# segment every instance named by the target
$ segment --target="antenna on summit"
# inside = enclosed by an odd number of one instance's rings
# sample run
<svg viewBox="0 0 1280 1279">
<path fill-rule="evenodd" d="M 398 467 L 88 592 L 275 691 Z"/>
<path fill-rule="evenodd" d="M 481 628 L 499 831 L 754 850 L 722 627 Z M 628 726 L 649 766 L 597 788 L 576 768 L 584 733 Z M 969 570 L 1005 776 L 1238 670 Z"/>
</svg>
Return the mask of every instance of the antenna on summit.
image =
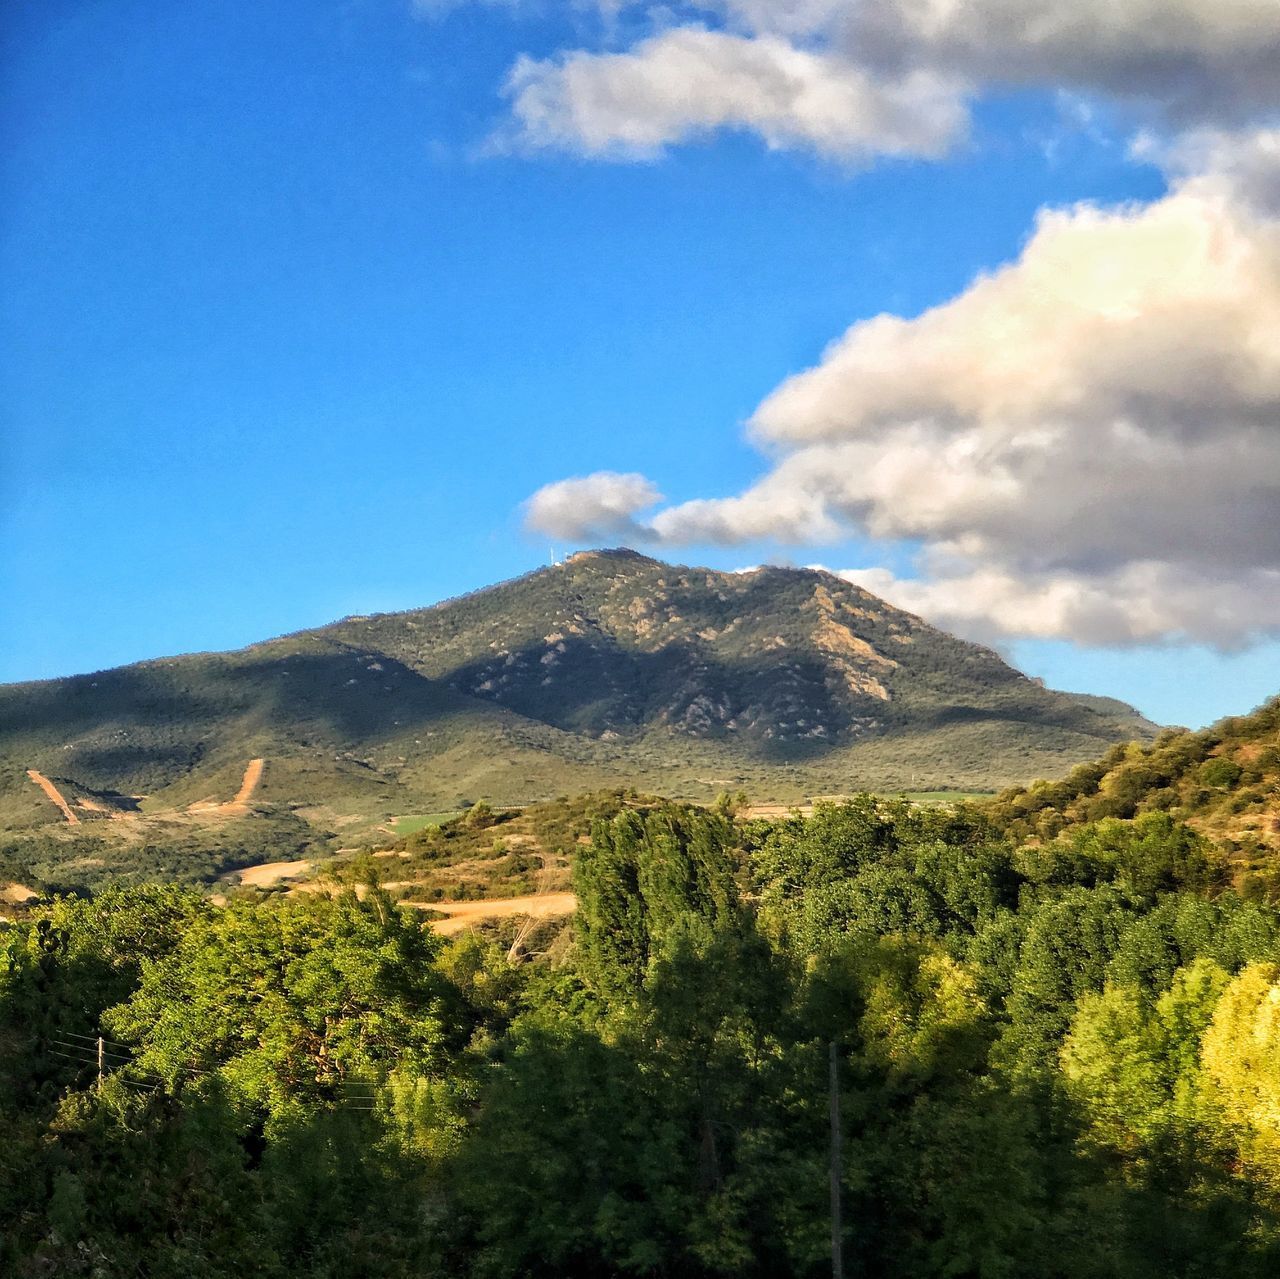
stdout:
<svg viewBox="0 0 1280 1279">
<path fill-rule="evenodd" d="M 556 552 L 554 546 L 549 546 L 549 552 L 550 556 L 549 565 L 552 567 L 558 566 L 559 562 L 556 556 Z"/>
</svg>

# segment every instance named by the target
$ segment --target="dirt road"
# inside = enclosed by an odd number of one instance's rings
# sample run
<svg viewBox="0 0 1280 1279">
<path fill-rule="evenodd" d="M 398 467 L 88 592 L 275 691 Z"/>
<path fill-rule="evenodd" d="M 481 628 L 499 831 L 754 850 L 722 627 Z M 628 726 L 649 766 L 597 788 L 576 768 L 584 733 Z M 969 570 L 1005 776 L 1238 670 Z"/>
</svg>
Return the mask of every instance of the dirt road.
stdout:
<svg viewBox="0 0 1280 1279">
<path fill-rule="evenodd" d="M 198 801 L 187 806 L 187 812 L 194 815 L 242 815 L 247 812 L 249 803 L 262 777 L 265 761 L 261 757 L 250 761 L 245 770 L 240 787 L 236 794 L 230 801 L 220 802 L 210 799 Z"/>
</svg>

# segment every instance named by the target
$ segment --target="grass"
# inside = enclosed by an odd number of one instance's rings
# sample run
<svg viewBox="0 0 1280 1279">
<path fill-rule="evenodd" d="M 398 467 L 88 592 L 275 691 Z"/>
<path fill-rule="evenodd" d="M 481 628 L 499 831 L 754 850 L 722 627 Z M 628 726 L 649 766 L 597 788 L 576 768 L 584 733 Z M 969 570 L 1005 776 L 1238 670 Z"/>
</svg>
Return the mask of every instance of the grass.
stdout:
<svg viewBox="0 0 1280 1279">
<path fill-rule="evenodd" d="M 903 797 L 914 803 L 926 805 L 937 804 L 949 804 L 967 801 L 980 801 L 992 798 L 994 791 L 941 790 L 933 791 L 910 791 L 901 793 Z"/>
<path fill-rule="evenodd" d="M 390 829 L 395 836 L 400 837 L 412 834 L 430 827 L 438 827 L 461 815 L 463 810 L 448 811 L 425 814 L 400 816 L 389 822 Z"/>
</svg>

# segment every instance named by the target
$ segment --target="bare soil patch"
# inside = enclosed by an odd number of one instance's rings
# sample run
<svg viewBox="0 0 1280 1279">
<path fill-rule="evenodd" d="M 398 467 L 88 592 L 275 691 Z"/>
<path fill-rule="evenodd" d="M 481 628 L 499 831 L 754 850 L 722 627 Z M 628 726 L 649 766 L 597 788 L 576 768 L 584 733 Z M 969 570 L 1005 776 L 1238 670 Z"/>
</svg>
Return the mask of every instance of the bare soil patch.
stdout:
<svg viewBox="0 0 1280 1279">
<path fill-rule="evenodd" d="M 576 897 L 570 892 L 532 894 L 516 898 L 442 902 L 405 902 L 401 904 L 447 914 L 448 918 L 431 922 L 432 929 L 443 935 L 454 935 L 485 919 L 524 915 L 536 919 L 549 918 L 571 914 L 577 909 Z"/>
<path fill-rule="evenodd" d="M 258 886 L 268 886 L 282 880 L 296 878 L 311 871 L 312 865 L 308 860 L 298 860 L 266 863 L 238 871 L 241 885 Z"/>
<path fill-rule="evenodd" d="M 188 806 L 187 812 L 194 815 L 242 815 L 247 812 L 249 803 L 261 779 L 265 763 L 264 758 L 257 758 L 250 761 L 245 770 L 240 787 L 232 800 L 220 803 L 211 799 L 199 801 Z"/>
<path fill-rule="evenodd" d="M 233 805 L 246 806 L 252 797 L 261 779 L 265 762 L 264 758 L 257 758 L 250 761 L 243 776 L 241 787 L 232 801 Z"/>
<path fill-rule="evenodd" d="M 27 774 L 30 779 L 41 788 L 45 795 L 60 809 L 69 825 L 80 825 L 80 818 L 73 812 L 68 803 L 53 783 L 46 777 L 34 769 L 28 769 Z"/>
</svg>

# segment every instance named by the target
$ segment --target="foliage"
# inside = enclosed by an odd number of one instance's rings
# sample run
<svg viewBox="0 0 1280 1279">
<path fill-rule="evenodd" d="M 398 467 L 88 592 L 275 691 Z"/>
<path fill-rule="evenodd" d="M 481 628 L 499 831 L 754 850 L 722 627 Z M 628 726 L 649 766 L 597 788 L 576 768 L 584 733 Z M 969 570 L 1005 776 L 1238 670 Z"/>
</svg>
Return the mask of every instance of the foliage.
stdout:
<svg viewBox="0 0 1280 1279">
<path fill-rule="evenodd" d="M 519 961 L 493 938 L 469 933 L 445 944 L 377 888 L 233 900 L 220 908 L 184 889 L 126 887 L 44 905 L 0 935 L 0 1123 L 0 1271 L 10 1275 L 411 1277 L 816 1276 L 828 1273 L 829 1057 L 835 1055 L 846 1273 L 862 1276 L 1106 1279 L 1274 1274 L 1280 1266 L 1280 1038 L 1280 913 L 1224 887 L 1207 844 L 1166 811 L 1075 824 L 1060 838 L 1017 845 L 989 816 L 965 804 L 938 811 L 865 796 L 771 823 L 633 797 L 565 802 L 566 830 L 592 814 L 590 845 L 566 839 L 579 906 L 571 941 Z M 516 820 L 484 812 L 453 827 L 407 836 L 404 851 L 495 838 Z"/>
<path fill-rule="evenodd" d="M 352 891 L 337 897 L 271 899 L 258 906 L 236 903 L 198 916 L 172 951 L 145 965 L 132 999 L 103 1013 L 103 1026 L 120 1040 L 140 1046 L 133 1061 L 140 1070 L 164 1080 L 171 1089 L 216 1087 L 272 1116 L 293 1111 L 308 1100 L 339 1099 L 345 1086 L 375 1083 L 394 1066 L 429 1075 L 440 1065 L 443 1055 L 445 986 L 433 963 L 439 947 L 428 932 L 375 891 L 360 901 Z"/>
<path fill-rule="evenodd" d="M 1280 886 L 1273 878 L 1275 852 L 1280 849 L 1280 824 L 1274 815 L 1280 790 L 1280 697 L 1270 699 L 1250 715 L 1226 719 L 1204 731 L 1167 730 L 1148 745 L 1117 746 L 1093 763 L 1078 766 L 1064 780 L 1008 789 L 987 806 L 992 819 L 1015 838 L 1049 841 L 1063 832 L 1105 819 L 1155 818 L 1159 813 L 1184 822 L 1219 844 L 1239 867 L 1263 874 L 1274 889 Z"/>
</svg>

